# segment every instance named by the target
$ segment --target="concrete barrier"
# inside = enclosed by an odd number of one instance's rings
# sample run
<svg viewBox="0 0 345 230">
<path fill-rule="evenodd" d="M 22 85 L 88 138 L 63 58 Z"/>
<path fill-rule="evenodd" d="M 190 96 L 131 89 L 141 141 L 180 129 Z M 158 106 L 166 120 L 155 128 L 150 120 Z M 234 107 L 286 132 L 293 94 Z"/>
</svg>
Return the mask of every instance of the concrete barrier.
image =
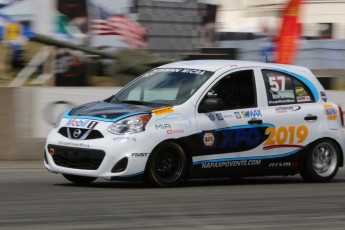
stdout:
<svg viewBox="0 0 345 230">
<path fill-rule="evenodd" d="M 40 160 L 43 156 L 43 148 L 46 137 L 51 129 L 56 117 L 70 106 L 98 100 L 104 100 L 117 92 L 120 88 L 116 87 L 108 88 L 98 88 L 54 87 L 50 88 L 38 87 L 8 88 L 5 87 L 0 89 L 0 117 L 0 160 Z"/>
<path fill-rule="evenodd" d="M 9 88 L 1 88 L 0 93 L 0 108 L 1 106 L 0 113 L 0 159 L 6 159 L 7 156 L 12 156 L 13 154 L 13 149 L 11 146 L 14 144 L 15 132 L 13 125 L 14 105 L 14 96 L 15 92 L 13 89 Z"/>
<path fill-rule="evenodd" d="M 43 149 L 46 137 L 51 129 L 56 117 L 70 106 L 98 100 L 102 100 L 109 97 L 121 89 L 119 88 L 86 88 L 64 87 L 54 87 L 50 88 L 38 87 L 8 88 L 4 87 L 0 91 L 0 161 L 25 160 L 38 160 L 43 159 Z M 345 108 L 345 91 L 327 91 L 328 97 L 333 101 L 341 105 Z"/>
</svg>

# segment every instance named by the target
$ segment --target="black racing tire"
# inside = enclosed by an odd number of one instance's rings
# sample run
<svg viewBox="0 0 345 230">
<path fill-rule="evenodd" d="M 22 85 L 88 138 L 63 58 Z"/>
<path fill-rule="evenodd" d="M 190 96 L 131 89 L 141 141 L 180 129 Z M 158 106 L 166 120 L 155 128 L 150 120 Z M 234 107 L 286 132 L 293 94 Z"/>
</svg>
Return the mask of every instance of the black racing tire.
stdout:
<svg viewBox="0 0 345 230">
<path fill-rule="evenodd" d="M 300 173 L 303 179 L 308 182 L 319 183 L 323 183 L 331 181 L 337 173 L 339 166 L 339 161 L 340 151 L 338 145 L 332 140 L 325 139 L 317 142 L 312 145 L 308 154 L 304 165 Z"/>
<path fill-rule="evenodd" d="M 91 177 L 79 176 L 67 174 L 62 174 L 64 178 L 65 178 L 69 181 L 74 183 L 78 185 L 87 185 L 91 183 L 97 179 L 98 178 Z"/>
<path fill-rule="evenodd" d="M 174 142 L 165 142 L 156 147 L 149 157 L 146 168 L 145 173 L 145 179 L 147 183 L 155 187 L 170 187 L 175 186 L 180 183 L 183 178 L 185 177 L 187 169 L 187 157 L 185 152 L 181 146 Z"/>
</svg>

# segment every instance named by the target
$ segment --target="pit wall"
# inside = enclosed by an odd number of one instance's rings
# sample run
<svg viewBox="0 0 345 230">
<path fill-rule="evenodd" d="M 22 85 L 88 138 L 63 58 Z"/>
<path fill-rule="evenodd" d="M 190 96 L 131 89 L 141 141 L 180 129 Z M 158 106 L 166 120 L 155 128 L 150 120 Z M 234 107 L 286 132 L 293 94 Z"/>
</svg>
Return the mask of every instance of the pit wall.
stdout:
<svg viewBox="0 0 345 230">
<path fill-rule="evenodd" d="M 43 151 L 45 139 L 52 127 L 57 116 L 62 112 L 66 110 L 71 106 L 94 101 L 106 99 L 121 89 L 117 87 L 107 88 L 97 88 L 53 87 L 51 88 L 35 87 L 13 88 L 5 87 L 0 89 L 0 161 L 27 160 L 39 160 L 43 159 Z M 327 91 L 328 97 L 333 101 L 341 105 L 345 108 L 345 91 Z"/>
<path fill-rule="evenodd" d="M 93 88 L 55 87 L 50 88 L 36 87 L 32 87 L 14 88 L 4 87 L 0 89 L 0 160 L 40 160 L 43 156 L 43 148 L 45 140 L 55 121 L 57 116 L 62 112 L 66 110 L 71 106 L 94 101 L 106 99 L 121 89 L 117 87 L 107 88 Z"/>
</svg>

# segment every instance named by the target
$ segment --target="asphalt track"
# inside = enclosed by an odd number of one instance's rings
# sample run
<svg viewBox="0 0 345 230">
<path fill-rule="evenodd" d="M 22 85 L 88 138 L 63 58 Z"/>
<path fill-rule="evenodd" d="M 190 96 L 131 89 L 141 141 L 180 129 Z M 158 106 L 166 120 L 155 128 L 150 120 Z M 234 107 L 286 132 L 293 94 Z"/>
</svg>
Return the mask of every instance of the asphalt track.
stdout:
<svg viewBox="0 0 345 230">
<path fill-rule="evenodd" d="M 345 170 L 341 169 L 332 183 L 318 184 L 304 183 L 299 176 L 291 177 L 246 178 L 239 181 L 223 180 L 193 181 L 176 188 L 160 189 L 147 187 L 143 183 L 111 182 L 99 180 L 86 187 L 79 187 L 67 182 L 59 175 L 48 173 L 40 163 L 34 162 L 24 163 L 0 162 L 0 230 L 16 229 L 114 229 L 229 229 L 345 229 Z"/>
</svg>

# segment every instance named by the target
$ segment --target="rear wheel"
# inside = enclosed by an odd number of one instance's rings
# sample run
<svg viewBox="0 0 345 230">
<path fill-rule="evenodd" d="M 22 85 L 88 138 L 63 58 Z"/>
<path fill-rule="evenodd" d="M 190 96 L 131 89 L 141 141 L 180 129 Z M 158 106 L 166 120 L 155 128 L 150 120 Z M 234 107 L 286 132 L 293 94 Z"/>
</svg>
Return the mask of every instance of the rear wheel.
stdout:
<svg viewBox="0 0 345 230">
<path fill-rule="evenodd" d="M 304 167 L 301 172 L 301 176 L 308 182 L 328 182 L 332 180 L 336 174 L 338 170 L 339 166 L 339 154 L 340 152 L 338 147 L 333 141 L 329 140 L 323 140 L 316 143 L 312 146 L 311 150 L 308 154 L 306 162 Z"/>
<path fill-rule="evenodd" d="M 86 185 L 91 183 L 98 178 L 91 177 L 79 176 L 67 174 L 62 174 L 63 176 L 64 177 L 71 182 L 72 182 L 79 185 Z"/>
<path fill-rule="evenodd" d="M 187 166 L 187 159 L 186 154 L 182 147 L 177 144 L 173 142 L 167 142 L 160 145 L 152 152 L 148 161 L 146 169 L 145 174 L 146 181 L 150 184 L 154 186 L 161 187 L 168 187 L 176 185 L 182 180 L 185 175 Z"/>
</svg>

